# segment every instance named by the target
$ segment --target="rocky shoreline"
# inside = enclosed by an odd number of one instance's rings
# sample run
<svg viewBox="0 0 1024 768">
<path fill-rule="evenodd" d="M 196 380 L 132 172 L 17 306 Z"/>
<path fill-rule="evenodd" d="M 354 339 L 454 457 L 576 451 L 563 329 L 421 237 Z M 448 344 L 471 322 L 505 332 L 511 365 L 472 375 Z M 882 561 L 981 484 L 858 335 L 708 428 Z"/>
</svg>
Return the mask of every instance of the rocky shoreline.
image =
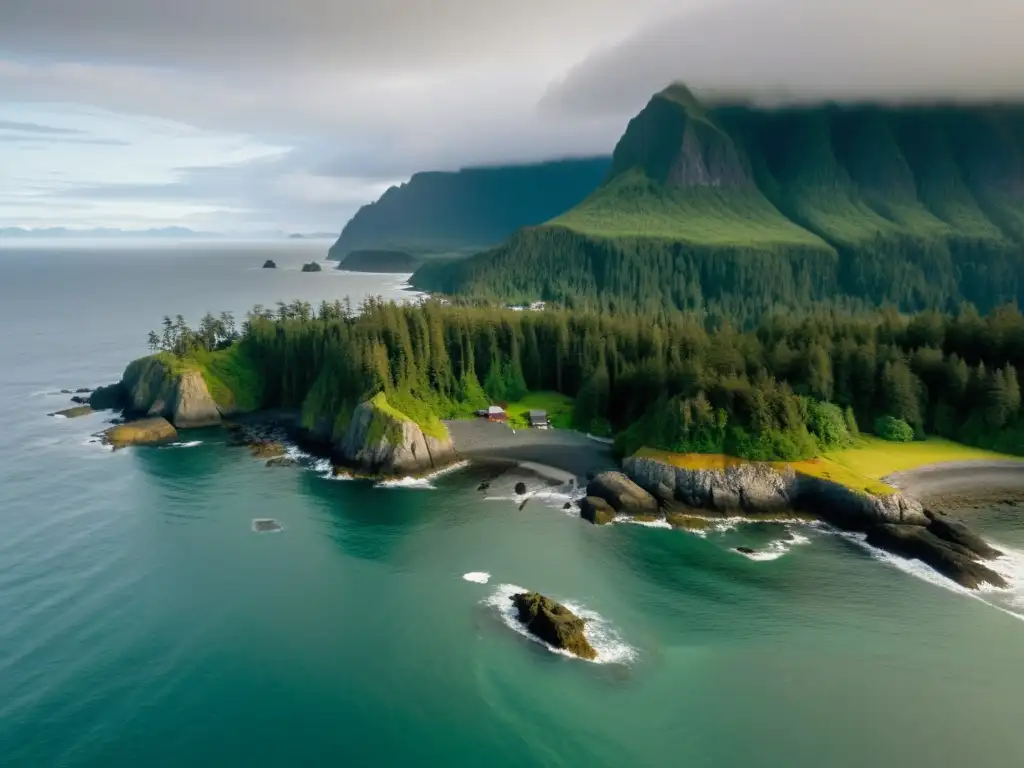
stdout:
<svg viewBox="0 0 1024 768">
<path fill-rule="evenodd" d="M 987 586 L 1007 588 L 1005 579 L 984 563 L 1002 555 L 971 530 L 967 525 L 938 511 L 924 508 L 921 503 L 898 492 L 881 496 L 859 492 L 831 482 L 765 464 L 741 463 L 722 469 L 686 469 L 647 458 L 630 457 L 624 460 L 622 471 L 603 472 L 587 485 L 586 496 L 580 503 L 581 516 L 596 524 L 607 524 L 624 515 L 642 521 L 661 519 L 682 528 L 697 509 L 716 516 L 762 520 L 791 518 L 794 512 L 823 521 L 839 529 L 867 533 L 867 543 L 906 558 L 917 559 L 969 590 Z"/>
</svg>

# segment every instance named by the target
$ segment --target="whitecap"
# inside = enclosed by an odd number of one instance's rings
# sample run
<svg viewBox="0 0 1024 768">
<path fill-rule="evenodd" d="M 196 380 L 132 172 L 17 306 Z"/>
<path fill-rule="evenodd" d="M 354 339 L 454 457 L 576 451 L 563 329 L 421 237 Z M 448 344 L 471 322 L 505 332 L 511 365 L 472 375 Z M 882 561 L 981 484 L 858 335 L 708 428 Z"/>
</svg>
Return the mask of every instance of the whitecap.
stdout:
<svg viewBox="0 0 1024 768">
<path fill-rule="evenodd" d="M 438 478 L 465 468 L 469 466 L 469 462 L 464 460 L 452 464 L 434 472 L 418 477 L 407 476 L 402 478 L 395 478 L 378 481 L 374 487 L 381 488 L 436 489 L 432 482 Z"/>
<path fill-rule="evenodd" d="M 202 444 L 202 440 L 194 440 L 192 441 L 184 441 L 171 443 L 164 447 L 171 448 L 189 448 L 198 446 Z"/>
<path fill-rule="evenodd" d="M 635 649 L 624 642 L 615 630 L 600 614 L 568 601 L 562 601 L 563 605 L 585 621 L 584 635 L 598 655 L 594 660 L 583 660 L 599 664 L 626 664 L 635 660 L 637 653 Z M 500 584 L 492 595 L 481 602 L 497 610 L 503 621 L 508 627 L 530 640 L 544 646 L 551 652 L 574 659 L 580 658 L 569 652 L 553 646 L 529 632 L 525 626 L 519 621 L 516 610 L 511 600 L 512 596 L 530 590 L 511 584 Z"/>
<path fill-rule="evenodd" d="M 485 572 L 470 572 L 462 575 L 462 578 L 466 581 L 479 584 L 487 584 L 492 574 Z"/>
<path fill-rule="evenodd" d="M 637 525 L 650 528 L 667 529 L 673 529 L 667 520 L 662 518 L 653 520 L 639 520 L 628 515 L 617 515 L 612 522 L 618 524 L 626 524 Z"/>
<path fill-rule="evenodd" d="M 737 548 L 735 551 L 751 560 L 762 562 L 775 560 L 780 558 L 790 552 L 793 547 L 801 545 L 809 544 L 811 540 L 807 537 L 796 533 L 790 532 L 789 538 L 776 540 L 769 543 L 765 548 L 757 550 L 753 552 L 740 552 Z"/>
</svg>

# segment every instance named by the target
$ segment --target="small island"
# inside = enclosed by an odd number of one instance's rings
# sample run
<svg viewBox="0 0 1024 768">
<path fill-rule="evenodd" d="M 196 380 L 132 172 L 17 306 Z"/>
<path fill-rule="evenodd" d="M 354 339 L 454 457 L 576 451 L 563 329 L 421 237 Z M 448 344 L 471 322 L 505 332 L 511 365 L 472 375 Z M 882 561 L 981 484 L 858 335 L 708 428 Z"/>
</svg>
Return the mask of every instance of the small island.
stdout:
<svg viewBox="0 0 1024 768">
<path fill-rule="evenodd" d="M 336 269 L 347 271 L 378 273 L 392 273 L 411 274 L 419 267 L 422 261 L 406 252 L 395 250 L 377 250 L 368 249 L 352 251 L 337 265 Z"/>
<path fill-rule="evenodd" d="M 305 273 L 310 272 L 319 272 L 323 270 L 319 263 L 313 261 L 302 265 L 301 271 Z"/>
<path fill-rule="evenodd" d="M 509 598 L 516 608 L 518 619 L 530 633 L 557 649 L 566 651 L 580 658 L 591 660 L 597 659 L 597 653 L 584 634 L 585 620 L 578 617 L 562 604 L 536 592 L 526 592 L 513 595 Z"/>
</svg>

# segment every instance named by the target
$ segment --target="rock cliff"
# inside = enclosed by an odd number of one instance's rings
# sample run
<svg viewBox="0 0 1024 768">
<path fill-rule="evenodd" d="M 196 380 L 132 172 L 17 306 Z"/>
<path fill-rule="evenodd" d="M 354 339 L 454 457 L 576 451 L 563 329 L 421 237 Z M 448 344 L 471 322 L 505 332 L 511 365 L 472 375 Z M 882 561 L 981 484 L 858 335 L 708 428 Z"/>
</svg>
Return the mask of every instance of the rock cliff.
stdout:
<svg viewBox="0 0 1024 768">
<path fill-rule="evenodd" d="M 123 406 L 127 412 L 131 414 L 165 418 L 178 428 L 191 428 L 220 425 L 222 416 L 232 415 L 230 409 L 221 409 L 211 396 L 201 372 L 193 369 L 174 372 L 157 357 L 148 357 L 134 361 L 127 367 L 120 383 Z"/>
<path fill-rule="evenodd" d="M 437 437 L 425 434 L 418 424 L 388 404 L 385 394 L 381 393 L 356 407 L 339 448 L 343 459 L 360 470 L 371 474 L 398 475 L 420 474 L 442 468 L 457 459 L 451 440 L 446 431 L 443 436 Z"/>
</svg>

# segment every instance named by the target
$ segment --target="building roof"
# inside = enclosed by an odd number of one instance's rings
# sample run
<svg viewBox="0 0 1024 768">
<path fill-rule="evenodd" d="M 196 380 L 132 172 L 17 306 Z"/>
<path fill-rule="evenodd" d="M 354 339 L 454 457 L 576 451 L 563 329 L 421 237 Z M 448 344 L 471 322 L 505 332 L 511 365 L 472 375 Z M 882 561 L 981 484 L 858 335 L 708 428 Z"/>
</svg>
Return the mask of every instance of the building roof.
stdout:
<svg viewBox="0 0 1024 768">
<path fill-rule="evenodd" d="M 495 405 L 491 405 L 487 410 L 488 414 L 494 415 L 497 414 L 502 414 L 505 412 L 504 409 L 499 406 Z"/>
<path fill-rule="evenodd" d="M 541 410 L 529 410 L 529 418 L 531 422 L 547 422 L 548 418 L 546 412 Z"/>
</svg>

